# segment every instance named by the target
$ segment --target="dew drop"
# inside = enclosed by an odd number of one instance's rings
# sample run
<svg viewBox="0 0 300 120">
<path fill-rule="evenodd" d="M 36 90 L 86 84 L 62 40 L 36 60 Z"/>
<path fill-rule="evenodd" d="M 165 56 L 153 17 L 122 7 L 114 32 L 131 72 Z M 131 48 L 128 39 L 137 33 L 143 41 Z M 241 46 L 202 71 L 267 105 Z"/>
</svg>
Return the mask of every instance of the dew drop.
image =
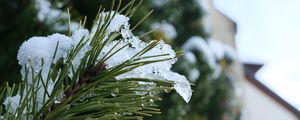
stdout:
<svg viewBox="0 0 300 120">
<path fill-rule="evenodd" d="M 156 92 L 155 91 L 151 91 L 150 90 L 149 95 L 153 97 L 154 95 L 155 97 Z"/>
<path fill-rule="evenodd" d="M 169 93 L 171 92 L 171 89 L 164 89 L 164 92 Z"/>
<path fill-rule="evenodd" d="M 128 112 L 124 112 L 121 114 L 127 116 L 128 115 L 132 115 L 132 113 Z"/>
<path fill-rule="evenodd" d="M 118 88 L 114 89 L 111 93 L 111 96 L 116 97 L 119 93 L 119 89 Z"/>
<path fill-rule="evenodd" d="M 55 100 L 54 103 L 57 104 L 61 102 L 59 100 Z"/>
<path fill-rule="evenodd" d="M 84 97 L 80 97 L 79 101 L 82 101 L 80 102 L 84 101 Z"/>
</svg>

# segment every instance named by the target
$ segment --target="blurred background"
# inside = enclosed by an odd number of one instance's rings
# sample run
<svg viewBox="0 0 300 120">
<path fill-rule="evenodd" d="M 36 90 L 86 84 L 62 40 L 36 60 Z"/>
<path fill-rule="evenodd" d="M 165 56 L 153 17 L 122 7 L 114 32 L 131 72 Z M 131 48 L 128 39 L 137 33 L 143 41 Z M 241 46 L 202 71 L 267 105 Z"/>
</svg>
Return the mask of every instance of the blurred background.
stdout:
<svg viewBox="0 0 300 120">
<path fill-rule="evenodd" d="M 150 10 L 154 11 L 134 32 L 145 41 L 156 39 L 163 40 L 175 49 L 184 51 L 185 55 L 179 58 L 173 69 L 187 77 L 193 85 L 193 95 L 190 102 L 186 103 L 176 94 L 168 94 L 162 95 L 164 100 L 157 103 L 161 106 L 162 114 L 158 116 L 146 118 L 156 120 L 275 120 L 300 120 L 300 62 L 300 41 L 300 27 L 299 0 L 225 0 L 144 0 L 140 7 L 132 17 L 131 22 L 132 26 L 138 23 Z M 83 18 L 87 17 L 86 27 L 90 28 L 100 5 L 108 9 L 111 5 L 111 0 L 0 0 L 0 83 L 2 87 L 6 81 L 10 84 L 20 82 L 19 66 L 16 57 L 19 47 L 24 41 L 33 36 L 48 35 L 54 33 L 68 33 L 68 16 L 66 10 L 70 8 L 71 20 L 70 28 L 75 29 Z M 122 0 L 122 7 L 127 6 L 125 5 L 133 0 Z M 136 0 L 137 5 L 141 0 Z"/>
</svg>

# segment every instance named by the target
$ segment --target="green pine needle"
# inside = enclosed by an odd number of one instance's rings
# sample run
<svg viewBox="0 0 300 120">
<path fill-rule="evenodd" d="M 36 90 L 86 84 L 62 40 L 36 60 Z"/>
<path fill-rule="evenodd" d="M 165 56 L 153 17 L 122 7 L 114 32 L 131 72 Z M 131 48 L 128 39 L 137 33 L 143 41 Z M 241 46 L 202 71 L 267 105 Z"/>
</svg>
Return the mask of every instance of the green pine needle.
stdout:
<svg viewBox="0 0 300 120">
<path fill-rule="evenodd" d="M 81 60 L 81 62 L 77 70 L 72 66 L 72 61 L 87 42 L 82 38 L 78 45 L 74 46 L 67 58 L 65 63 L 59 60 L 56 64 L 52 62 L 46 81 L 42 79 L 42 69 L 36 73 L 32 65 L 26 69 L 26 75 L 24 81 L 19 86 L 17 91 L 16 85 L 11 86 L 7 85 L 4 91 L 1 92 L 1 100 L 9 97 L 16 93 L 21 94 L 20 104 L 15 113 L 6 112 L 11 108 L 4 108 L 0 105 L 0 111 L 3 118 L 12 120 L 29 119 L 47 120 L 60 119 L 64 120 L 75 119 L 143 119 L 143 116 L 150 116 L 161 113 L 154 101 L 161 100 L 160 93 L 167 92 L 173 90 L 173 82 L 169 81 L 135 78 L 130 78 L 118 80 L 114 78 L 120 75 L 128 72 L 138 67 L 148 64 L 169 60 L 173 58 L 153 60 L 144 60 L 149 58 L 153 58 L 170 55 L 164 54 L 153 56 L 148 56 L 140 57 L 159 44 L 159 41 L 153 41 L 146 47 L 135 55 L 129 60 L 121 64 L 108 69 L 99 69 L 104 65 L 107 60 L 120 51 L 128 45 L 123 46 L 115 51 L 117 44 L 99 61 L 97 60 L 99 55 L 103 49 L 108 43 L 117 38 L 121 34 L 111 34 L 105 40 L 106 30 L 112 19 L 117 14 L 112 12 L 116 6 L 116 11 L 122 12 L 126 11 L 126 15 L 132 17 L 139 6 L 141 5 L 142 1 L 135 5 L 135 1 L 133 0 L 120 10 L 121 0 L 115 6 L 115 0 L 113 0 L 109 14 L 104 19 L 100 19 L 99 22 L 104 24 L 98 26 L 95 34 L 91 40 L 90 46 L 92 47 Z M 42 104 L 38 109 L 38 103 L 37 96 L 40 89 L 45 89 Z M 52 92 L 46 90 L 50 81 L 55 79 L 56 83 Z M 152 13 L 150 12 L 136 25 L 131 29 L 134 29 L 146 19 Z M 99 18 L 100 12 L 106 11 L 100 7 L 98 14 L 94 22 L 95 27 Z M 74 76 L 69 79 L 68 74 L 71 68 Z M 59 43 L 57 43 L 53 57 L 55 59 Z M 151 83 L 150 85 L 140 84 L 141 82 L 146 83 Z M 69 35 L 71 35 L 70 30 L 70 18 L 69 21 Z M 80 23 L 84 26 L 86 19 Z M 32 81 L 29 81 L 29 76 L 32 76 Z M 96 69 L 97 74 L 92 74 Z M 141 89 L 149 87 L 152 89 Z M 58 98 L 60 102 L 55 102 Z M 31 73 L 28 72 L 31 69 Z"/>
</svg>

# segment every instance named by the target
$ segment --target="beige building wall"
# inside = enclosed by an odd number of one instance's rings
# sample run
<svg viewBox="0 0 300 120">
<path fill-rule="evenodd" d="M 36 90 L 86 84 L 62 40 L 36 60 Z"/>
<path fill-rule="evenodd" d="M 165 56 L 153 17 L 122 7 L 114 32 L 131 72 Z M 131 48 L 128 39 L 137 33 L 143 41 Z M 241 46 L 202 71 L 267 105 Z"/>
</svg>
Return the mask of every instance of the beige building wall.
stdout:
<svg viewBox="0 0 300 120">
<path fill-rule="evenodd" d="M 242 120 L 298 120 L 297 117 L 273 99 L 260 90 L 255 86 L 251 83 L 248 81 L 244 81 L 243 84 L 243 95 L 244 93 L 243 99 L 244 97 L 243 101 L 244 105 L 243 104 Z"/>
<path fill-rule="evenodd" d="M 233 47 L 235 47 L 234 36 L 235 32 L 236 34 L 235 23 L 233 22 L 221 13 L 215 9 L 212 5 L 213 5 L 212 0 L 199 0 L 201 1 L 205 1 L 207 2 L 202 2 L 199 4 L 206 4 L 204 8 L 205 8 L 205 16 L 203 20 L 205 28 L 205 29 L 211 36 L 211 38 L 217 39 L 223 42 L 232 46 Z M 229 28 L 231 29 L 228 29 Z"/>
<path fill-rule="evenodd" d="M 245 120 L 298 120 L 298 118 L 287 109 L 281 105 L 272 98 L 263 92 L 258 88 L 247 80 L 245 77 L 243 68 L 237 58 L 237 62 L 234 65 L 231 72 L 234 74 L 236 79 L 238 79 L 238 83 L 236 83 L 236 92 L 242 103 L 242 119 Z M 206 13 L 203 22 L 205 24 L 205 28 L 211 35 L 211 39 L 219 40 L 226 44 L 228 44 L 235 48 L 235 39 L 236 27 L 234 23 L 220 12 L 216 9 L 215 9 L 213 5 L 212 0 L 201 0 L 201 5 L 205 4 L 204 6 Z"/>
</svg>

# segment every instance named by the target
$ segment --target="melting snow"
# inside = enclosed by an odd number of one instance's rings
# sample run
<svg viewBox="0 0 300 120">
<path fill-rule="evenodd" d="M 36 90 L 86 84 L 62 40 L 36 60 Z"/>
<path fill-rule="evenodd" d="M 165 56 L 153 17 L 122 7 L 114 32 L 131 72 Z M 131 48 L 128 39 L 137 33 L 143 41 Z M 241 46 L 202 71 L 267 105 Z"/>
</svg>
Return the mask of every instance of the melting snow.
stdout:
<svg viewBox="0 0 300 120">
<path fill-rule="evenodd" d="M 74 46 L 78 44 L 81 39 L 88 42 L 79 52 L 72 62 L 74 66 L 73 67 L 77 69 L 82 57 L 90 50 L 89 41 L 95 34 L 97 27 L 93 27 L 91 34 L 87 29 L 78 29 L 74 31 L 71 37 L 59 34 L 54 34 L 47 37 L 33 37 L 23 43 L 21 46 L 17 57 L 22 68 L 21 72 L 23 81 L 25 74 L 25 69 L 32 65 L 35 74 L 42 69 L 42 77 L 45 81 L 49 72 L 51 63 L 56 63 L 61 57 L 64 62 L 70 51 Z M 170 45 L 166 44 L 161 41 L 157 46 L 142 56 L 150 56 L 164 54 L 169 54 L 169 56 L 163 56 L 155 58 L 149 58 L 145 60 L 156 60 L 161 59 L 172 58 L 169 60 L 150 64 L 139 67 L 127 73 L 121 75 L 117 77 L 117 79 L 128 78 L 143 78 L 158 79 L 174 81 L 175 83 L 174 88 L 183 98 L 187 102 L 191 99 L 192 91 L 189 83 L 185 77 L 176 73 L 171 71 L 172 64 L 176 63 L 176 54 Z M 129 27 L 129 18 L 123 15 L 116 13 L 115 17 L 111 21 L 108 27 L 107 32 L 107 36 L 111 33 L 116 32 L 120 32 L 124 40 L 114 40 L 108 43 L 108 45 L 104 47 L 98 59 L 103 58 L 103 55 L 107 54 L 109 50 L 120 41 L 120 42 L 114 50 L 122 47 L 127 44 L 131 44 L 123 49 L 106 61 L 105 62 L 109 68 L 117 65 L 129 59 L 137 53 L 146 47 L 149 43 L 144 42 L 137 37 L 133 35 Z M 56 47 L 57 43 L 59 43 L 57 53 L 55 59 L 52 58 Z M 48 90 L 50 93 L 53 88 L 55 83 L 49 83 Z M 100 19 L 104 19 L 104 18 L 108 13 L 100 13 Z M 29 75 L 28 78 L 30 85 L 32 82 L 32 78 L 33 76 Z M 44 94 L 45 89 L 41 89 L 37 92 L 40 94 Z M 40 96 L 38 99 L 40 105 L 43 98 L 42 97 L 43 95 L 37 95 Z M 70 69 L 69 76 L 72 77 L 72 73 Z M 98 25 L 102 25 L 98 20 Z"/>
<path fill-rule="evenodd" d="M 7 108 L 10 113 L 14 113 L 17 109 L 19 106 L 19 104 L 21 96 L 18 94 L 15 96 L 11 97 L 7 97 L 3 103 L 5 106 L 6 104 L 6 110 Z"/>
</svg>

